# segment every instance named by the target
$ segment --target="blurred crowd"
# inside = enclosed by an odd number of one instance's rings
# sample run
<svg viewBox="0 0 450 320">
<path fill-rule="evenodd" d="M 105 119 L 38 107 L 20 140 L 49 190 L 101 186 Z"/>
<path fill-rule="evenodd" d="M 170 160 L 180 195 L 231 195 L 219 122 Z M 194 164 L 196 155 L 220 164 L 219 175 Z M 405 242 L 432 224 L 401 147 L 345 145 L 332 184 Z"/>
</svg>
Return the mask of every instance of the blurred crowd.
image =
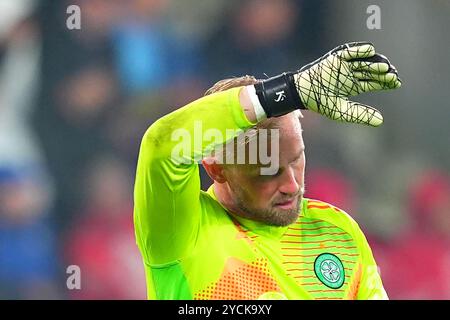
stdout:
<svg viewBox="0 0 450 320">
<path fill-rule="evenodd" d="M 142 261 L 135 243 L 132 218 L 134 173 L 141 138 L 147 127 L 160 117 L 203 95 L 206 89 L 220 79 L 248 74 L 264 79 L 286 70 L 295 70 L 340 43 L 339 24 L 331 25 L 328 17 L 334 17 L 336 5 L 334 1 L 254 0 L 182 0 L 71 0 L 67 1 L 33 0 L 0 1 L 0 299 L 146 299 L 146 287 Z M 360 126 L 350 128 L 305 112 L 303 126 L 307 148 L 306 196 L 329 202 L 347 211 L 359 222 L 371 245 L 389 296 L 393 299 L 450 299 L 450 158 L 448 144 L 449 128 L 432 128 L 435 139 L 416 144 L 415 149 L 404 148 L 410 145 L 407 124 L 386 123 L 384 135 Z M 68 30 L 66 7 L 74 4 L 81 8 L 81 30 Z M 81 269 L 81 290 L 68 290 L 66 268 L 75 264 Z M 405 109 L 402 97 L 390 92 L 380 99 L 372 98 L 382 109 L 384 104 L 391 104 L 391 109 Z M 448 100 L 442 92 L 430 102 L 445 115 L 445 104 Z M 408 90 L 408 81 L 421 71 L 405 64 L 396 67 L 409 69 L 402 90 Z M 450 10 L 445 1 L 431 1 L 436 10 Z M 409 116 L 420 124 L 421 116 L 412 105 Z M 203 189 L 211 183 L 201 169 Z M 439 110 L 429 114 L 439 125 Z M 401 118 L 399 110 L 392 110 L 388 115 Z M 346 40 L 353 40 L 361 34 L 346 34 Z M 421 94 L 412 87 L 407 95 Z M 385 49 L 398 52 L 383 42 Z"/>
</svg>

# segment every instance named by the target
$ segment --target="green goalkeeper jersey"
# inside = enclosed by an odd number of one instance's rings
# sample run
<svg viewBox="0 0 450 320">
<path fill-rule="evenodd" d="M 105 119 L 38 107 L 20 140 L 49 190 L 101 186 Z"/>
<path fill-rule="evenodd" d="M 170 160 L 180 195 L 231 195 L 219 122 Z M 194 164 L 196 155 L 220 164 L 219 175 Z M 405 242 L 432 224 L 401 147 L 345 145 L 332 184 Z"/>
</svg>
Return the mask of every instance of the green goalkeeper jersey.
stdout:
<svg viewBox="0 0 450 320">
<path fill-rule="evenodd" d="M 149 299 L 387 299 L 370 247 L 355 221 L 343 211 L 331 205 L 317 200 L 303 199 L 299 217 L 295 223 L 284 227 L 270 226 L 236 216 L 226 210 L 217 200 L 212 186 L 207 192 L 201 191 L 198 163 L 194 162 L 211 149 L 210 141 L 196 143 L 193 138 L 185 140 L 186 150 L 193 150 L 186 156 L 194 161 L 176 162 L 171 155 L 180 143 L 172 134 L 179 128 L 194 138 L 196 121 L 200 121 L 204 130 L 216 128 L 226 137 L 227 129 L 243 131 L 255 125 L 246 118 L 240 105 L 238 96 L 241 88 L 235 88 L 201 98 L 156 121 L 147 131 L 142 140 L 137 168 L 134 198 L 134 220 L 137 243 L 142 254 L 145 268 Z"/>
</svg>

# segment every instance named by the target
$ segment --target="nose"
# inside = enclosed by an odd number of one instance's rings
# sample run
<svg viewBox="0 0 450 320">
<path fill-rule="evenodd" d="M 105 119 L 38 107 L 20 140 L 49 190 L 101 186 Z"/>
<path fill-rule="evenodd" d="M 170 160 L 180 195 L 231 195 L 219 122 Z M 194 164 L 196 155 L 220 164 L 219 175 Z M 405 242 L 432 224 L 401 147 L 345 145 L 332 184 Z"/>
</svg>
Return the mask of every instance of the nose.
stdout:
<svg viewBox="0 0 450 320">
<path fill-rule="evenodd" d="M 292 168 L 288 168 L 290 169 L 285 170 L 282 175 L 279 187 L 279 191 L 284 194 L 294 195 L 294 194 L 298 193 L 300 186 L 299 182 L 298 182 L 296 177 L 295 170 Z"/>
</svg>

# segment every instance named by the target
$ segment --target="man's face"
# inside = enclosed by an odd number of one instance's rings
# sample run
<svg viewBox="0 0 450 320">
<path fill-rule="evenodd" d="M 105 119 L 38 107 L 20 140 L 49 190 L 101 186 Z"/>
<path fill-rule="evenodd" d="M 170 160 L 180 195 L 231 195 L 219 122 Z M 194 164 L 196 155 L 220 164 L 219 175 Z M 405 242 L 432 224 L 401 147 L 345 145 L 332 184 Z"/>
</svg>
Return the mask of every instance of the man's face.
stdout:
<svg viewBox="0 0 450 320">
<path fill-rule="evenodd" d="M 234 203 L 235 211 L 239 216 L 277 226 L 286 226 L 296 221 L 299 215 L 304 189 L 304 177 L 305 163 L 304 144 L 302 136 L 300 122 L 296 116 L 285 116 L 279 118 L 279 169 L 274 175 L 261 175 L 261 165 L 257 164 L 231 165 L 225 169 L 229 192 Z"/>
</svg>

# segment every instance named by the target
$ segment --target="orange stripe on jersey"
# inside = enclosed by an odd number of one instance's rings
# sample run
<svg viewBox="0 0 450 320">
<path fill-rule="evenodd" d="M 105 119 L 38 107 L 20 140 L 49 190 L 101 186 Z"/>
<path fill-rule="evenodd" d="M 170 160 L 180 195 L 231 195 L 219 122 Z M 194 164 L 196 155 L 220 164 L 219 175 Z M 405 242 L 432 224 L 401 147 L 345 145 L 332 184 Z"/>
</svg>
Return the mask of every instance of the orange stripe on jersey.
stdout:
<svg viewBox="0 0 450 320">
<path fill-rule="evenodd" d="M 320 227 L 312 228 L 297 228 L 289 227 L 287 228 L 291 230 L 304 231 L 312 231 L 321 229 L 334 228 L 340 228 L 336 226 L 318 226 Z"/>
<path fill-rule="evenodd" d="M 308 268 L 293 268 L 289 269 L 286 269 L 286 271 L 309 271 L 312 269 Z"/>
<path fill-rule="evenodd" d="M 308 292 L 312 293 L 317 292 L 342 292 L 345 290 L 341 289 L 335 289 L 331 290 L 309 290 Z"/>
<path fill-rule="evenodd" d="M 293 278 L 297 278 L 301 279 L 308 278 L 312 278 L 316 279 L 318 277 L 314 275 L 308 275 L 306 276 L 302 275 L 300 276 L 293 276 Z"/>
<path fill-rule="evenodd" d="M 310 209 L 314 208 L 321 209 L 327 209 L 332 208 L 331 206 L 327 205 L 316 205 L 312 204 L 314 205 L 308 205 L 307 208 Z"/>
<path fill-rule="evenodd" d="M 315 224 L 317 223 L 324 222 L 326 221 L 320 220 L 316 220 L 312 221 L 298 221 L 293 224 Z"/>
<path fill-rule="evenodd" d="M 308 200 L 307 205 L 307 206 L 314 205 L 328 207 L 334 207 L 334 206 L 328 203 L 322 201 L 314 200 Z"/>
<path fill-rule="evenodd" d="M 316 237 L 326 235 L 343 235 L 348 233 L 346 232 L 342 232 L 338 233 L 325 233 L 309 235 L 304 235 L 286 234 L 284 236 L 301 237 Z"/>
<path fill-rule="evenodd" d="M 300 250 L 298 251 L 305 250 L 315 250 L 336 248 L 337 249 L 355 249 L 358 247 L 354 246 L 326 246 L 322 247 L 313 247 L 309 248 L 301 247 L 291 247 L 289 248 L 285 247 L 281 249 L 283 250 Z"/>
<path fill-rule="evenodd" d="M 308 199 L 308 203 L 317 203 L 322 204 L 325 202 L 318 200 Z"/>
<path fill-rule="evenodd" d="M 287 257 L 307 257 L 318 256 L 317 254 L 301 255 L 285 254 L 281 255 Z"/>
<path fill-rule="evenodd" d="M 355 300 L 357 297 L 359 286 L 361 278 L 361 265 L 359 262 L 358 265 L 357 264 L 356 269 L 353 280 L 349 286 L 349 290 L 346 297 L 347 299 L 351 299 Z"/>
<path fill-rule="evenodd" d="M 349 256 L 359 256 L 359 254 L 355 254 L 343 253 L 338 253 L 338 255 Z"/>
<path fill-rule="evenodd" d="M 286 261 L 282 262 L 282 264 L 310 264 L 315 263 L 312 261 Z M 343 262 L 350 264 L 353 264 L 357 261 L 353 261 L 341 259 L 339 259 Z"/>
<path fill-rule="evenodd" d="M 319 282 L 315 282 L 311 283 L 302 283 L 302 285 L 308 286 L 313 285 L 317 285 L 321 283 Z"/>
<path fill-rule="evenodd" d="M 292 257 L 306 257 L 317 256 L 317 254 L 303 255 L 284 254 L 281 256 Z M 355 254 L 341 253 L 333 253 L 340 256 L 342 255 L 343 256 L 359 256 L 359 254 Z"/>
<path fill-rule="evenodd" d="M 315 209 L 313 208 L 320 209 L 332 209 L 336 211 L 336 212 L 343 213 L 343 211 L 336 207 L 328 204 L 326 204 L 322 202 L 316 202 L 309 204 L 308 202 L 307 208 L 310 209 Z"/>
<path fill-rule="evenodd" d="M 288 243 L 303 244 L 316 243 L 320 243 L 329 241 L 338 242 L 349 242 L 354 240 L 352 239 L 341 240 L 339 239 L 326 239 L 328 240 L 314 241 L 307 241 L 309 242 L 303 241 L 293 241 L 283 240 L 279 242 L 284 243 Z"/>
</svg>

